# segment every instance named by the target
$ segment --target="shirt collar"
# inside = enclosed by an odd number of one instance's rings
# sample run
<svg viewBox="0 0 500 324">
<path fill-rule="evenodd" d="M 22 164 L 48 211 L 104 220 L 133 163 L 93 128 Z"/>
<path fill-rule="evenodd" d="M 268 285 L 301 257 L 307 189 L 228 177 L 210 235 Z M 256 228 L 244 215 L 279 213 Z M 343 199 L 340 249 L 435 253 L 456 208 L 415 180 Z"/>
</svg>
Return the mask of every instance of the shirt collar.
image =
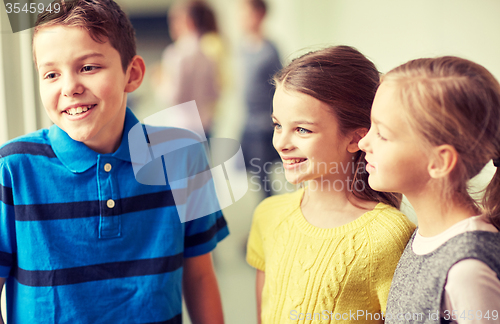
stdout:
<svg viewBox="0 0 500 324">
<path fill-rule="evenodd" d="M 96 165 L 98 156 L 106 156 L 119 159 L 124 161 L 131 162 L 128 139 L 128 134 L 131 128 L 139 122 L 138 120 L 129 108 L 127 108 L 126 113 L 122 138 L 120 146 L 114 153 L 100 154 L 87 147 L 84 143 L 74 140 L 64 131 L 56 125 L 50 127 L 48 136 L 53 150 L 55 154 L 64 166 L 74 173 L 83 173 L 95 165 Z"/>
</svg>

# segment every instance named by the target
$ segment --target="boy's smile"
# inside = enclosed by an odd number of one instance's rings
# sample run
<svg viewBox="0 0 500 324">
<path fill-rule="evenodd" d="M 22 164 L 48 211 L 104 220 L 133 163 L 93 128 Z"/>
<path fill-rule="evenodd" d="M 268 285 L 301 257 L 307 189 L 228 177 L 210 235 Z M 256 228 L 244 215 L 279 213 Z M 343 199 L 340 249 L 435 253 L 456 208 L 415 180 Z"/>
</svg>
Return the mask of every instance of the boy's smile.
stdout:
<svg viewBox="0 0 500 324">
<path fill-rule="evenodd" d="M 40 92 L 43 104 L 51 120 L 68 134 L 72 139 L 82 142 L 95 151 L 102 153 L 109 153 L 115 151 L 120 145 L 125 115 L 127 84 L 130 72 L 130 65 L 126 74 L 122 68 L 120 54 L 109 42 L 99 43 L 93 40 L 87 31 L 79 27 L 69 27 L 57 25 L 42 28 L 35 36 L 33 44 L 40 82 Z"/>
</svg>

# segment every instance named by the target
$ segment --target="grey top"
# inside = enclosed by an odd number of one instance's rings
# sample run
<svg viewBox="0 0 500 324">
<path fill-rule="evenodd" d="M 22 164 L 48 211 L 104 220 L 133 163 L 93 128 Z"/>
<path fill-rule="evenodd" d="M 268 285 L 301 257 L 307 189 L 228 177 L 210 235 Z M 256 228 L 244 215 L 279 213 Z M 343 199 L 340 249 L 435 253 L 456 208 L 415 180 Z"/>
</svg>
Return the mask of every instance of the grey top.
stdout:
<svg viewBox="0 0 500 324">
<path fill-rule="evenodd" d="M 449 269 L 460 260 L 472 258 L 482 261 L 500 276 L 500 232 L 473 231 L 464 233 L 452 238 L 432 252 L 424 255 L 418 255 L 413 252 L 412 245 L 416 232 L 415 231 L 405 249 L 396 269 L 391 286 L 388 299 L 385 323 L 447 323 L 447 321 L 440 318 L 440 310 L 443 293 Z"/>
<path fill-rule="evenodd" d="M 260 47 L 254 48 L 248 45 L 248 44 L 241 46 L 240 52 L 243 68 L 243 73 L 242 78 L 243 83 L 244 99 L 248 110 L 248 114 L 246 122 L 246 131 L 257 132 L 264 130 L 272 131 L 271 121 L 272 103 L 274 92 L 274 86 L 271 82 L 273 75 L 280 70 L 282 66 L 280 61 L 278 52 L 275 46 L 265 39 Z"/>
</svg>

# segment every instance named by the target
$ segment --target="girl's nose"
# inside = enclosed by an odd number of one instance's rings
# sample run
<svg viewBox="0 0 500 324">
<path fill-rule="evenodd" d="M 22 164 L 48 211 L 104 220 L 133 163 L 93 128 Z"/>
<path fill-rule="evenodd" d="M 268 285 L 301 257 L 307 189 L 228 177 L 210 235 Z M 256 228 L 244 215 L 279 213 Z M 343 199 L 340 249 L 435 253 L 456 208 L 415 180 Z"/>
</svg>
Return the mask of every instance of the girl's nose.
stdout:
<svg viewBox="0 0 500 324">
<path fill-rule="evenodd" d="M 281 132 L 282 133 L 277 133 L 275 132 L 273 136 L 273 145 L 277 151 L 278 153 L 290 150 L 294 147 L 292 142 L 290 136 L 285 133 Z"/>
<path fill-rule="evenodd" d="M 369 145 L 369 137 L 371 136 L 372 130 L 371 128 L 366 135 L 358 142 L 358 146 L 362 151 L 366 152 L 368 151 L 370 146 Z"/>
</svg>

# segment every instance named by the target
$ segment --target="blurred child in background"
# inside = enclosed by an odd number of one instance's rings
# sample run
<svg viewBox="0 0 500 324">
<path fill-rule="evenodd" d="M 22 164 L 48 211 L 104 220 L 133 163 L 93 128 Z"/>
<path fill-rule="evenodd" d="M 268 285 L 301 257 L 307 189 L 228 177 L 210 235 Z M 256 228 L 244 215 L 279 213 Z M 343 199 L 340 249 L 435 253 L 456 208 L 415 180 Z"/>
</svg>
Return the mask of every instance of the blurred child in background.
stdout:
<svg viewBox="0 0 500 324">
<path fill-rule="evenodd" d="M 270 41 L 265 38 L 263 31 L 263 24 L 267 11 L 266 3 L 262 0 L 243 0 L 241 4 L 241 21 L 244 32 L 244 37 L 239 49 L 239 57 L 242 73 L 241 80 L 244 102 L 246 110 L 245 126 L 242 137 L 241 143 L 246 166 L 251 175 L 251 186 L 258 186 L 267 198 L 272 193 L 269 174 L 272 168 L 264 168 L 264 163 L 280 159 L 272 145 L 272 139 L 273 131 L 270 116 L 272 108 L 272 100 L 274 92 L 274 87 L 271 83 L 272 76 L 282 67 L 277 49 Z"/>
</svg>

